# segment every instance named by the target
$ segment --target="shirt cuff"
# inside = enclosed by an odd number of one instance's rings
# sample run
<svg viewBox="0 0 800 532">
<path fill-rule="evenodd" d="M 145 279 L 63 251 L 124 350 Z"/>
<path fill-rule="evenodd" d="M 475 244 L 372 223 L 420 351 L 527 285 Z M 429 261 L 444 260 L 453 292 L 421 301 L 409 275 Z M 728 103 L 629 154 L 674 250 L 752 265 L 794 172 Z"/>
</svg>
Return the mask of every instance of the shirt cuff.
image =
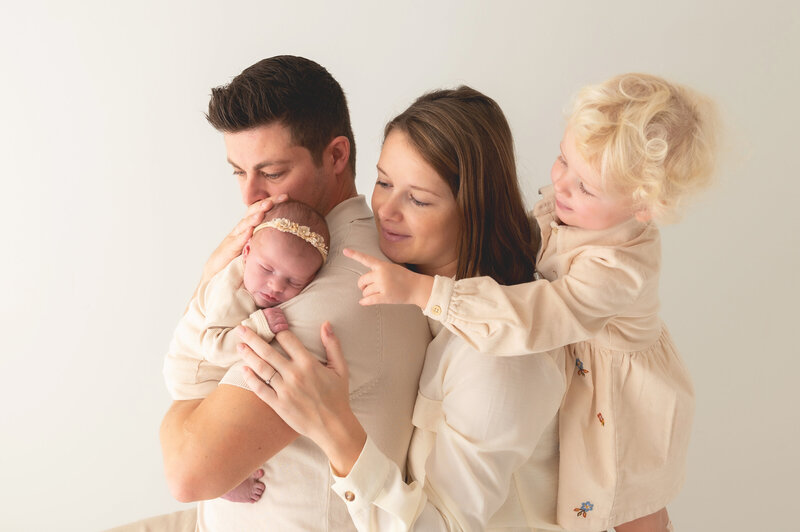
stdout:
<svg viewBox="0 0 800 532">
<path fill-rule="evenodd" d="M 244 365 L 244 361 L 239 361 L 230 368 L 222 379 L 219 384 L 224 384 L 236 386 L 246 390 L 251 391 L 245 381 L 243 369 Z"/>
<path fill-rule="evenodd" d="M 426 306 L 423 310 L 424 315 L 438 321 L 445 323 L 449 314 L 449 308 L 455 283 L 453 278 L 436 275 L 434 281 L 430 296 Z"/>
<path fill-rule="evenodd" d="M 380 450 L 368 436 L 364 446 L 356 462 L 346 477 L 339 477 L 330 469 L 334 481 L 332 488 L 348 507 L 348 511 L 352 514 L 368 511 L 383 490 L 387 477 L 391 474 L 392 462 Z"/>
</svg>

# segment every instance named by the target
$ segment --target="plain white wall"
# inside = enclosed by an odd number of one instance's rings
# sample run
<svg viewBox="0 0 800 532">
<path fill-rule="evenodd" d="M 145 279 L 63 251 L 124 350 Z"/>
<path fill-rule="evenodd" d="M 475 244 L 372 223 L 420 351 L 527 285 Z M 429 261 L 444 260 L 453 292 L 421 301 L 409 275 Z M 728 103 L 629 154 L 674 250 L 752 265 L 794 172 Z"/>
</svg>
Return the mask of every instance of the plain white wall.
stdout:
<svg viewBox="0 0 800 532">
<path fill-rule="evenodd" d="M 660 74 L 700 89 L 719 101 L 728 129 L 717 186 L 702 197 L 681 224 L 664 229 L 663 312 L 696 382 L 697 408 L 687 484 L 670 509 L 679 530 L 796 530 L 799 428 L 796 348 L 798 245 L 797 96 L 800 11 L 794 1 L 762 1 L 747 7 L 729 2 L 475 2 L 278 2 L 53 2 L 4 5 L 0 31 L 0 229 L 3 249 L 0 265 L 0 369 L 5 380 L 0 389 L 0 530 L 95 530 L 182 507 L 169 496 L 162 472 L 157 426 L 169 402 L 161 377 L 161 359 L 207 256 L 243 211 L 220 138 L 202 117 L 210 91 L 262 57 L 285 53 L 309 56 L 328 68 L 348 94 L 358 146 L 358 188 L 370 195 L 383 124 L 425 90 L 465 83 L 492 95 L 505 110 L 515 134 L 520 171 L 529 204 L 546 180 L 561 135 L 563 107 L 579 87 L 624 71 L 639 70 Z"/>
</svg>

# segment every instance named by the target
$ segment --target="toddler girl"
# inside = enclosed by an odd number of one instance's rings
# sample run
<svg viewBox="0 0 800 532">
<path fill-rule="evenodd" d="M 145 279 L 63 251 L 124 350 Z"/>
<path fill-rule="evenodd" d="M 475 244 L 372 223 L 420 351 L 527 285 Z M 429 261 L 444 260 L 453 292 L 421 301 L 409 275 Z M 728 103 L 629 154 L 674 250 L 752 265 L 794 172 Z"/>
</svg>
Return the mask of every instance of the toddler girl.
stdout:
<svg viewBox="0 0 800 532">
<path fill-rule="evenodd" d="M 693 411 L 693 391 L 689 375 L 658 315 L 658 286 L 660 263 L 660 237 L 655 221 L 673 217 L 686 196 L 706 185 L 713 169 L 716 133 L 711 102 L 692 91 L 648 74 L 625 74 L 580 91 L 551 171 L 552 186 L 546 187 L 532 213 L 542 233 L 537 266 L 540 281 L 505 287 L 486 277 L 459 280 L 443 277 L 425 277 L 384 262 L 362 278 L 363 304 L 410 302 L 482 351 L 505 356 L 567 347 L 567 390 L 559 415 L 560 456 L 558 521 L 567 530 L 672 530 L 665 507 L 677 494 L 682 484 Z"/>
</svg>

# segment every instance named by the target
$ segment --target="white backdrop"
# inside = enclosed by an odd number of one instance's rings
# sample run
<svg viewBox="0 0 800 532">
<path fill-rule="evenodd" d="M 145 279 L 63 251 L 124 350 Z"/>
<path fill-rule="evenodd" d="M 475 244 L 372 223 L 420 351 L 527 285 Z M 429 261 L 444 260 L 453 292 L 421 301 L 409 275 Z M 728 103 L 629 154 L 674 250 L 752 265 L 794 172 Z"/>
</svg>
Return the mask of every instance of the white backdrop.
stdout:
<svg viewBox="0 0 800 532">
<path fill-rule="evenodd" d="M 563 126 L 562 109 L 578 87 L 624 71 L 639 70 L 664 75 L 702 90 L 718 100 L 725 116 L 727 134 L 717 186 L 702 197 L 681 224 L 664 229 L 663 312 L 696 382 L 697 411 L 686 487 L 670 509 L 679 530 L 796 530 L 799 428 L 796 347 L 791 331 L 797 327 L 799 196 L 797 165 L 800 9 L 795 1 L 763 1 L 741 8 L 730 2 L 662 2 L 408 1 L 385 7 L 378 2 L 216 2 L 143 0 L 135 3 L 56 1 L 4 4 L 0 26 L 0 232 L 3 252 L 0 264 L 0 369 L 5 380 L 0 390 L 0 530 L 95 530 L 183 507 L 171 499 L 163 478 L 157 428 L 169 402 L 161 377 L 161 359 L 207 255 L 240 217 L 242 208 L 220 137 L 203 119 L 210 91 L 262 57 L 286 53 L 308 56 L 327 67 L 348 94 L 358 146 L 358 188 L 370 195 L 383 124 L 425 90 L 466 83 L 494 97 L 505 110 L 515 135 L 520 170 L 529 205 L 547 179 Z"/>
</svg>

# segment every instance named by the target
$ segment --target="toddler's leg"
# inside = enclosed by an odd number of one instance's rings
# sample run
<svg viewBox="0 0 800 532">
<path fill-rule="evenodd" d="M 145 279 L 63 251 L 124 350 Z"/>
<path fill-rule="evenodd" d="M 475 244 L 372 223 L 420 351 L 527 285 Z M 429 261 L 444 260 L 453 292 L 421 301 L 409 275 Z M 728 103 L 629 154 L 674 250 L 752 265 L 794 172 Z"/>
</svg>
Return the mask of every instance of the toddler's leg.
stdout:
<svg viewBox="0 0 800 532">
<path fill-rule="evenodd" d="M 666 508 L 662 509 L 654 513 L 614 527 L 615 532 L 671 532 L 674 530 L 670 521 Z"/>
<path fill-rule="evenodd" d="M 221 497 L 222 498 L 232 502 L 236 502 L 253 503 L 258 501 L 261 497 L 265 489 L 264 483 L 258 480 L 264 475 L 264 469 L 258 469 L 248 478 L 239 485 Z"/>
</svg>

